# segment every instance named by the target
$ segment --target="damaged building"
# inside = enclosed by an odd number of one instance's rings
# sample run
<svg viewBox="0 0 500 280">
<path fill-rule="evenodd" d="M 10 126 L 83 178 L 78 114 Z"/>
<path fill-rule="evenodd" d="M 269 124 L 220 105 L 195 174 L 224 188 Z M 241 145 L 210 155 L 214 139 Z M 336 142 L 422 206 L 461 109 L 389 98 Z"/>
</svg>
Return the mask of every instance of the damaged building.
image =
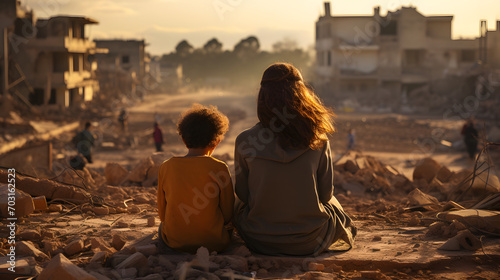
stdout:
<svg viewBox="0 0 500 280">
<path fill-rule="evenodd" d="M 382 16 L 379 7 L 375 7 L 373 15 L 351 16 L 332 16 L 330 2 L 325 2 L 325 15 L 320 17 L 316 23 L 316 47 L 317 59 L 315 87 L 324 97 L 339 100 L 355 99 L 365 106 L 387 106 L 393 109 L 405 104 L 407 96 L 410 92 L 431 82 L 452 75 L 462 75 L 478 65 L 480 38 L 452 40 L 452 26 L 453 16 L 449 15 L 425 16 L 414 7 L 405 7 Z M 498 48 L 498 38 L 494 38 L 498 31 L 487 33 L 492 38 L 488 43 L 489 48 Z M 498 52 L 490 58 L 498 64 Z"/>
<path fill-rule="evenodd" d="M 36 19 L 32 11 L 27 11 L 18 0 L 2 1 L 0 12 L 3 17 L 12 19 L 4 27 L 8 35 L 3 45 L 9 45 L 8 51 L 9 63 L 3 68 L 3 72 L 7 72 L 8 86 L 3 89 L 15 94 L 19 98 L 28 102 L 32 105 L 54 106 L 58 108 L 77 106 L 85 102 L 92 100 L 94 95 L 99 91 L 99 85 L 94 73 L 95 67 L 89 61 L 89 56 L 97 51 L 95 43 L 86 37 L 86 26 L 99 23 L 95 20 L 90 18 L 77 16 L 56 16 L 45 19 Z"/>
</svg>

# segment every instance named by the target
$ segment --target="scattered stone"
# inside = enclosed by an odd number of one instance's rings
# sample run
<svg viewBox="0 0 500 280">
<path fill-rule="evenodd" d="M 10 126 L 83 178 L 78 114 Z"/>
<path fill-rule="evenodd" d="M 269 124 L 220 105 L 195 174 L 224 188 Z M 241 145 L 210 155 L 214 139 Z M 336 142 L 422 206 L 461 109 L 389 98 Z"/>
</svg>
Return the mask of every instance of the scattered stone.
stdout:
<svg viewBox="0 0 500 280">
<path fill-rule="evenodd" d="M 116 249 L 117 251 L 121 250 L 126 243 L 126 241 L 122 236 L 118 234 L 114 234 L 112 238 L 112 242 L 111 243 L 112 247 Z"/>
<path fill-rule="evenodd" d="M 441 168 L 441 165 L 433 159 L 431 158 L 426 158 L 424 159 L 419 161 L 416 165 L 413 174 L 413 180 L 420 179 L 422 178 L 426 180 L 427 183 L 430 183 L 436 176 Z"/>
<path fill-rule="evenodd" d="M 64 247 L 64 244 L 58 241 L 50 240 L 44 240 L 43 243 L 44 246 L 43 247 L 44 252 L 52 256 L 57 254 L 63 251 L 60 249 Z"/>
<path fill-rule="evenodd" d="M 126 169 L 117 163 L 107 163 L 104 170 L 104 176 L 105 174 L 107 184 L 115 186 L 120 185 L 127 177 L 129 173 Z"/>
<path fill-rule="evenodd" d="M 46 260 L 50 258 L 44 253 L 35 247 L 33 243 L 29 241 L 18 241 L 20 242 L 16 242 L 16 247 L 15 245 L 16 250 L 16 254 L 18 254 L 21 256 L 32 256 L 36 259 L 40 261 Z"/>
<path fill-rule="evenodd" d="M 158 249 L 156 245 L 154 244 L 150 244 L 146 245 L 134 247 L 131 249 L 135 252 L 139 252 L 146 256 L 146 257 L 149 256 L 154 255 L 158 253 Z"/>
<path fill-rule="evenodd" d="M 431 204 L 439 204 L 438 200 L 434 197 L 430 195 L 424 193 L 417 188 L 408 194 L 408 198 L 410 203 L 410 205 L 415 206 Z"/>
<path fill-rule="evenodd" d="M 117 227 L 120 228 L 129 228 L 130 226 L 130 224 L 122 221 L 118 221 L 116 224 Z"/>
<path fill-rule="evenodd" d="M 48 208 L 47 202 L 45 196 L 37 196 L 39 197 L 34 197 L 32 198 L 33 200 L 35 211 L 46 211 Z"/>
<path fill-rule="evenodd" d="M 409 223 L 407 224 L 411 227 L 414 227 L 419 225 L 421 221 L 418 217 L 414 216 L 413 215 L 410 219 Z"/>
<path fill-rule="evenodd" d="M 108 215 L 109 213 L 109 208 L 107 207 L 94 207 L 92 208 L 92 212 L 93 212 L 97 215 Z"/>
<path fill-rule="evenodd" d="M 127 209 L 128 213 L 134 214 L 139 213 L 141 212 L 141 208 L 136 205 L 134 205 L 128 208 Z"/>
<path fill-rule="evenodd" d="M 385 275 L 384 274 L 379 271 L 381 270 L 377 270 L 375 271 L 361 271 L 361 277 L 371 279 L 385 279 Z"/>
<path fill-rule="evenodd" d="M 110 247 L 104 239 L 100 237 L 92 237 L 90 241 L 91 245 L 91 249 L 95 251 L 101 251 L 106 252 L 111 255 L 112 253 L 113 255 L 116 251 L 116 249 L 112 247 Z"/>
<path fill-rule="evenodd" d="M 149 217 L 147 220 L 147 226 L 150 227 L 154 227 L 156 225 L 156 221 L 155 217 Z"/>
<path fill-rule="evenodd" d="M 128 177 L 128 180 L 134 182 L 141 182 L 145 180 L 146 180 L 147 176 L 148 170 L 154 166 L 154 163 L 150 156 L 140 161 L 139 163 L 130 173 Z"/>
<path fill-rule="evenodd" d="M 344 165 L 344 169 L 352 174 L 356 174 L 360 168 L 351 160 L 347 160 Z"/>
<path fill-rule="evenodd" d="M 50 212 L 62 212 L 63 210 L 63 206 L 59 204 L 53 204 L 49 205 L 49 208 L 48 208 Z"/>
<path fill-rule="evenodd" d="M 311 262 L 311 263 L 308 264 L 308 270 L 313 271 L 323 271 L 325 270 L 325 266 L 323 264 Z"/>
<path fill-rule="evenodd" d="M 169 260 L 167 256 L 163 255 L 159 255 L 158 261 L 160 266 L 164 268 L 169 271 L 171 271 L 175 270 L 176 266 Z"/>
<path fill-rule="evenodd" d="M 30 241 L 37 240 L 41 239 L 41 235 L 38 230 L 33 230 L 27 229 L 29 230 L 25 230 L 18 234 L 18 238 L 19 236 L 21 239 Z"/>
<path fill-rule="evenodd" d="M 210 255 L 208 249 L 204 247 L 199 247 L 201 248 L 198 248 L 196 253 L 196 257 L 191 263 L 192 267 L 200 269 L 204 271 L 209 271 L 209 259 Z"/>
<path fill-rule="evenodd" d="M 16 188 L 9 188 L 7 184 L 3 185 L 0 185 L 0 216 L 4 218 L 14 217 L 18 218 L 26 216 L 34 212 L 35 208 L 32 197 L 28 194 L 21 190 Z M 14 211 L 10 210 L 8 205 L 9 201 L 14 201 L 15 203 Z M 10 190 L 15 191 L 15 197 L 10 195 Z"/>
<path fill-rule="evenodd" d="M 129 268 L 117 269 L 121 278 L 126 279 L 135 279 L 137 275 L 138 272 L 137 268 L 133 267 Z"/>
<path fill-rule="evenodd" d="M 440 181 L 444 183 L 445 183 L 449 182 L 451 177 L 453 174 L 446 166 L 442 166 L 437 173 L 436 178 Z"/>
<path fill-rule="evenodd" d="M 98 253 L 97 251 L 91 259 L 90 262 L 93 263 L 104 263 L 104 262 L 108 255 L 108 253 L 104 251 L 99 251 Z"/>
<path fill-rule="evenodd" d="M 82 269 L 75 265 L 70 261 L 62 254 L 58 254 L 58 255 L 51 259 L 51 260 L 46 267 L 40 274 L 37 278 L 37 280 L 49 280 L 53 279 L 76 280 L 97 280 L 97 278 L 91 275 Z"/>
<path fill-rule="evenodd" d="M 82 239 L 76 239 L 64 247 L 64 252 L 66 256 L 71 256 L 78 253 L 82 251 L 84 247 L 84 243 Z"/>
<path fill-rule="evenodd" d="M 149 268 L 148 265 L 148 260 L 142 253 L 138 252 L 136 252 L 130 256 L 122 262 L 116 267 L 117 270 L 122 269 L 132 268 L 136 268 L 139 276 L 145 276 Z"/>
<path fill-rule="evenodd" d="M 382 237 L 378 235 L 377 235 L 373 237 L 372 241 L 377 242 L 377 241 L 381 241 L 382 239 Z"/>
<path fill-rule="evenodd" d="M 453 251 L 458 251 L 464 249 L 472 251 L 475 251 L 481 248 L 481 241 L 468 230 L 464 230 L 459 232 L 456 236 L 450 239 L 440 247 L 438 249 L 442 250 Z"/>
</svg>

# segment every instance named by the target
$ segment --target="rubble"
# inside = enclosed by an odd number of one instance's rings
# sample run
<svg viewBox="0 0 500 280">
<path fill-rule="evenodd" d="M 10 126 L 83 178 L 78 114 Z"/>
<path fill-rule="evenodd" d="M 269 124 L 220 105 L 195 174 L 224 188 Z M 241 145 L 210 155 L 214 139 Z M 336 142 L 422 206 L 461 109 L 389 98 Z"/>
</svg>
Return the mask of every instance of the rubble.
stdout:
<svg viewBox="0 0 500 280">
<path fill-rule="evenodd" d="M 0 217 L 6 218 L 13 217 L 17 218 L 26 216 L 34 212 L 35 208 L 32 197 L 26 193 L 21 190 L 8 187 L 8 185 L 0 185 Z M 15 190 L 15 200 L 10 194 L 10 190 Z M 11 202 L 14 207 L 9 207 L 9 201 Z"/>
<path fill-rule="evenodd" d="M 97 278 L 88 273 L 81 268 L 75 265 L 70 261 L 62 254 L 58 254 L 57 256 L 53 257 L 46 267 L 40 274 L 37 278 L 39 280 L 62 279 L 69 280 L 97 280 Z"/>
</svg>

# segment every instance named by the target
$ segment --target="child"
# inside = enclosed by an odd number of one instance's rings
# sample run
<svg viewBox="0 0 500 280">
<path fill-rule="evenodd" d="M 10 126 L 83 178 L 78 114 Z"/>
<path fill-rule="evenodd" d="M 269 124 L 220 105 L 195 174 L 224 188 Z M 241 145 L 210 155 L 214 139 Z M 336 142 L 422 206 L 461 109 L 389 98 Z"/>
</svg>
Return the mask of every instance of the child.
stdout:
<svg viewBox="0 0 500 280">
<path fill-rule="evenodd" d="M 161 222 L 159 230 L 161 247 L 166 245 L 175 250 L 194 254 L 199 247 L 204 246 L 210 251 L 223 251 L 230 242 L 230 232 L 226 229 L 228 224 L 232 220 L 234 199 L 233 187 L 227 164 L 210 156 L 223 138 L 228 129 L 229 120 L 213 106 L 207 107 L 195 104 L 191 109 L 184 113 L 177 125 L 178 132 L 188 149 L 188 153 L 182 157 L 173 157 L 163 163 L 159 169 L 158 190 L 158 210 Z"/>
</svg>

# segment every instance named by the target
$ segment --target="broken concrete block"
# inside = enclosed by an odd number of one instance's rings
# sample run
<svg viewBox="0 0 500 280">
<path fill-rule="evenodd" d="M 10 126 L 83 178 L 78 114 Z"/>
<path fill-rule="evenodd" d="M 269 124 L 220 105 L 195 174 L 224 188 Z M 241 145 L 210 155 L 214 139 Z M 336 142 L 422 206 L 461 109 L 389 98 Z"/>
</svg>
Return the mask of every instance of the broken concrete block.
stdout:
<svg viewBox="0 0 500 280">
<path fill-rule="evenodd" d="M 438 213 L 437 217 L 451 222 L 457 220 L 464 224 L 469 225 L 484 231 L 494 233 L 500 234 L 500 211 L 494 211 L 478 209 L 464 209 L 466 210 L 461 210 L 445 212 Z"/>
<path fill-rule="evenodd" d="M 209 271 L 209 266 L 210 261 L 209 260 L 210 254 L 207 248 L 203 247 L 199 247 L 201 248 L 198 248 L 196 254 L 196 258 L 192 261 L 191 262 L 191 267 L 199 269 L 205 271 Z"/>
<path fill-rule="evenodd" d="M 138 252 L 130 255 L 130 256 L 122 262 L 116 266 L 116 270 L 132 268 L 136 268 L 139 276 L 143 276 L 146 275 L 146 274 L 149 269 L 148 264 L 148 260 L 142 253 Z"/>
<path fill-rule="evenodd" d="M 132 206 L 127 208 L 127 212 L 133 214 L 135 214 L 141 212 L 141 208 L 136 205 L 132 205 Z"/>
<path fill-rule="evenodd" d="M 151 274 L 147 276 L 140 278 L 140 280 L 163 280 L 163 278 L 160 274 L 154 273 L 156 274 Z"/>
<path fill-rule="evenodd" d="M 154 244 L 147 244 L 149 245 L 137 246 L 132 248 L 133 251 L 135 252 L 139 252 L 146 256 L 147 257 L 152 255 L 156 255 L 158 253 L 158 249 L 156 245 Z"/>
<path fill-rule="evenodd" d="M 171 262 L 167 256 L 163 255 L 159 255 L 158 260 L 160 266 L 164 268 L 168 271 L 172 271 L 175 270 L 176 266 Z"/>
<path fill-rule="evenodd" d="M 146 180 L 147 176 L 148 170 L 154 166 L 154 162 L 152 161 L 151 157 L 147 157 L 139 162 L 130 173 L 128 177 L 128 180 L 134 182 L 141 182 L 145 180 Z"/>
<path fill-rule="evenodd" d="M 413 172 L 413 178 L 414 182 L 415 180 L 423 178 L 424 179 L 429 183 L 435 178 L 438 172 L 441 168 L 441 165 L 431 158 L 426 158 L 422 160 L 421 160 L 417 163 Z"/>
<path fill-rule="evenodd" d="M 18 235 L 21 239 L 30 241 L 34 240 L 38 240 L 41 239 L 41 233 L 40 235 L 39 231 L 35 230 L 27 229 L 29 230 L 25 230 L 18 234 Z"/>
<path fill-rule="evenodd" d="M 50 212 L 62 212 L 63 210 L 63 206 L 59 204 L 51 204 L 48 209 L 49 209 Z"/>
<path fill-rule="evenodd" d="M 154 227 L 156 225 L 156 221 L 155 217 L 149 217 L 147 220 L 147 226 L 150 227 Z"/>
<path fill-rule="evenodd" d="M 122 221 L 118 221 L 116 224 L 117 227 L 120 228 L 129 228 L 130 226 L 130 224 Z"/>
<path fill-rule="evenodd" d="M 107 163 L 105 167 L 104 172 L 106 179 L 107 184 L 115 186 L 120 185 L 127 177 L 129 173 L 129 171 L 127 170 L 119 164 L 117 163 Z"/>
<path fill-rule="evenodd" d="M 352 174 L 356 174 L 356 173 L 360 168 L 351 160 L 347 160 L 344 165 L 344 169 Z"/>
<path fill-rule="evenodd" d="M 118 272 L 122 279 L 135 279 L 137 276 L 138 272 L 137 268 L 133 267 L 130 268 L 116 269 L 117 273 Z"/>
<path fill-rule="evenodd" d="M 84 247 L 84 242 L 82 239 L 78 239 L 71 242 L 67 245 L 64 247 L 64 251 L 65 255 L 70 256 L 71 256 L 78 253 L 82 251 Z"/>
<path fill-rule="evenodd" d="M 120 250 L 121 250 L 126 243 L 126 241 L 122 236 L 118 234 L 114 234 L 112 238 L 112 242 L 111 243 L 112 247 L 119 251 Z"/>
<path fill-rule="evenodd" d="M 90 262 L 93 263 L 97 262 L 98 263 L 104 263 L 104 262 L 108 255 L 108 253 L 104 251 L 99 251 L 98 253 L 97 251 L 91 259 Z"/>
<path fill-rule="evenodd" d="M 58 241 L 50 240 L 44 240 L 43 243 L 44 247 L 43 248 L 44 252 L 51 255 L 51 256 L 55 255 L 56 252 L 61 251 L 63 251 L 60 249 L 64 247 L 64 244 Z"/>
<path fill-rule="evenodd" d="M 457 251 L 465 249 L 468 250 L 473 251 L 477 250 L 481 248 L 481 241 L 468 230 L 464 230 L 459 232 L 456 236 L 451 238 L 440 247 L 438 249 L 442 250 L 453 251 Z"/>
<path fill-rule="evenodd" d="M 40 261 L 49 259 L 49 257 L 44 253 L 36 248 L 32 242 L 28 241 L 19 241 L 21 242 L 16 242 L 16 253 L 23 256 L 32 256 L 36 259 Z"/>
<path fill-rule="evenodd" d="M 434 197 L 424 193 L 417 188 L 408 194 L 408 198 L 410 203 L 410 205 L 414 206 L 432 204 L 439 204 L 438 200 Z"/>
<path fill-rule="evenodd" d="M 47 201 L 46 200 L 45 196 L 40 196 L 36 197 L 33 197 L 33 201 L 35 209 L 35 211 L 44 211 L 48 209 Z"/>
<path fill-rule="evenodd" d="M 316 263 L 312 262 L 308 264 L 308 270 L 313 271 L 324 271 L 325 269 L 325 268 L 324 264 Z"/>
<path fill-rule="evenodd" d="M 38 268 L 35 259 L 32 257 L 16 258 L 15 263 L 15 273 L 8 269 L 11 268 L 11 263 L 10 257 L 0 257 L 0 275 L 3 275 L 1 279 L 21 279 L 28 278 L 25 276 L 35 276 L 38 274 L 37 271 Z"/>
<path fill-rule="evenodd" d="M 437 175 L 436 176 L 437 179 L 442 182 L 445 183 L 449 182 L 451 177 L 453 173 L 445 166 L 442 166 L 438 171 Z"/>
<path fill-rule="evenodd" d="M 116 251 L 113 247 L 112 247 L 108 245 L 106 241 L 104 241 L 104 239 L 100 237 L 92 237 L 90 240 L 91 245 L 91 249 L 95 251 L 102 251 L 106 252 L 111 255 L 117 252 Z"/>
<path fill-rule="evenodd" d="M 65 279 L 66 280 L 97 280 L 97 278 L 88 273 L 81 268 L 75 265 L 70 261 L 62 254 L 58 254 L 49 262 L 47 266 L 40 274 L 37 278 L 37 280 Z"/>
<path fill-rule="evenodd" d="M 28 194 L 16 188 L 9 188 L 8 185 L 0 185 L 0 216 L 4 218 L 14 217 L 18 217 L 17 218 L 26 216 L 34 212 L 35 209 L 32 197 Z M 9 192 L 12 190 L 14 192 Z"/>
<path fill-rule="evenodd" d="M 110 278 L 98 272 L 94 271 L 89 271 L 88 273 L 95 277 L 96 277 L 97 280 L 111 280 Z"/>
</svg>

